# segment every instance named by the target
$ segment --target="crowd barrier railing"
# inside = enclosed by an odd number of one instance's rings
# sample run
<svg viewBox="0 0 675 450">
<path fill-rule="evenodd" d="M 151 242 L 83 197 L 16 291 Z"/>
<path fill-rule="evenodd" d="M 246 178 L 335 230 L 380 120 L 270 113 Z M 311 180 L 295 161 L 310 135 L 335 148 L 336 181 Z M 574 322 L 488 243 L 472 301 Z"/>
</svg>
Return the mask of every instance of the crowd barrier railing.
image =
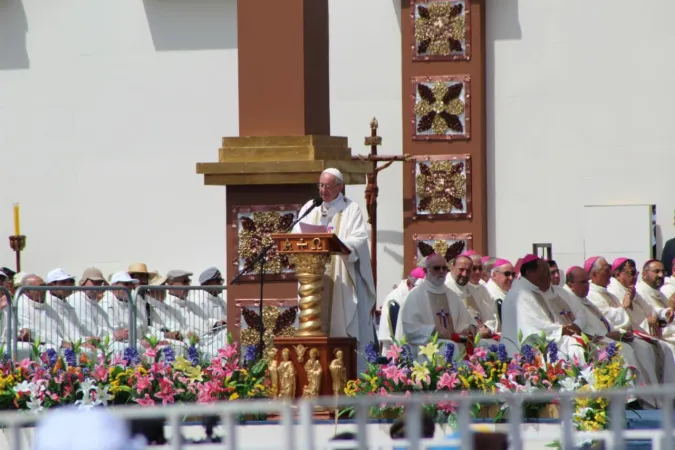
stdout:
<svg viewBox="0 0 675 450">
<path fill-rule="evenodd" d="M 256 448 L 256 444 L 248 441 L 244 447 L 237 439 L 240 414 L 265 413 L 279 413 L 283 438 L 275 448 L 311 450 L 317 448 L 312 417 L 315 407 L 330 409 L 353 407 L 356 412 L 356 441 L 350 443 L 345 441 L 329 443 L 327 447 L 369 449 L 367 419 L 368 407 L 384 404 L 405 407 L 406 439 L 393 442 L 392 447 L 413 450 L 449 445 L 436 440 L 432 445 L 422 438 L 422 405 L 453 401 L 458 405 L 459 415 L 458 427 L 462 450 L 474 450 L 474 432 L 470 426 L 471 406 L 476 403 L 486 404 L 505 401 L 510 407 L 507 432 L 510 450 L 522 450 L 524 446 L 522 406 L 526 402 L 560 402 L 562 431 L 546 433 L 538 438 L 559 441 L 563 450 L 578 448 L 580 441 L 605 441 L 607 448 L 625 450 L 627 439 L 651 439 L 654 449 L 673 448 L 672 400 L 675 395 L 674 386 L 656 385 L 630 389 L 587 392 L 544 392 L 495 394 L 472 392 L 467 393 L 455 392 L 398 396 L 328 397 L 301 400 L 294 404 L 278 400 L 225 401 L 212 404 L 181 404 L 151 407 L 127 406 L 110 408 L 110 412 L 128 420 L 164 419 L 171 429 L 170 445 L 172 449 L 181 449 L 185 444 L 181 436 L 182 417 L 215 416 L 220 418 L 225 439 L 223 445 L 232 450 Z M 664 399 L 663 419 L 659 430 L 642 430 L 628 429 L 624 426 L 626 397 L 657 394 Z M 607 398 L 610 404 L 609 419 L 612 428 L 604 431 L 577 432 L 571 419 L 574 411 L 574 399 L 581 398 Z M 10 449 L 16 450 L 20 448 L 19 428 L 32 425 L 39 419 L 36 415 L 13 412 L 0 413 L 0 423 L 9 434 Z"/>
<path fill-rule="evenodd" d="M 12 299 L 12 295 L 8 289 L 0 285 L 0 298 L 4 297 L 7 302 L 6 308 L 0 311 L 0 341 L 5 350 L 8 355 L 11 351 L 9 342 L 7 338 L 12 325 L 12 315 L 5 312 L 11 310 Z"/>
<path fill-rule="evenodd" d="M 123 286 L 21 286 L 16 292 L 11 302 L 11 314 L 7 315 L 6 340 L 12 359 L 19 359 L 19 331 L 23 328 L 31 329 L 28 342 L 24 342 L 28 348 L 37 337 L 42 337 L 41 348 L 49 348 L 60 349 L 64 342 L 84 341 L 88 338 L 104 338 L 109 335 L 111 344 L 121 344 L 120 348 L 128 346 L 135 347 L 136 337 L 136 328 L 128 325 L 135 322 L 135 312 L 133 290 Z M 110 313 L 104 310 L 107 304 L 114 305 L 119 300 L 120 310 L 125 312 L 126 318 L 113 317 L 117 323 L 110 323 Z M 27 301 L 48 304 L 53 309 L 30 308 L 31 303 L 23 304 L 24 293 Z M 105 303 L 99 302 L 100 298 L 96 296 L 96 302 L 87 302 L 86 295 L 93 293 L 103 293 Z M 128 337 L 115 339 L 115 333 L 127 329 Z M 111 292 L 106 301 L 105 297 L 107 292 Z"/>
</svg>

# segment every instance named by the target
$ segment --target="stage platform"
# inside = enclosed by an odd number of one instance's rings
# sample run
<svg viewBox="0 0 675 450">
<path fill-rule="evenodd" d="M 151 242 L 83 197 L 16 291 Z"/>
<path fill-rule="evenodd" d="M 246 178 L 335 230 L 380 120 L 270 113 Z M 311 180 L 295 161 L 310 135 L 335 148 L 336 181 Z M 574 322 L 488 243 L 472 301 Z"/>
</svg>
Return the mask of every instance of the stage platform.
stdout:
<svg viewBox="0 0 675 450">
<path fill-rule="evenodd" d="M 279 421 L 251 421 L 237 427 L 237 438 L 238 448 L 245 450 L 275 450 L 281 448 L 285 437 Z M 557 438 L 560 432 L 560 421 L 555 419 L 536 419 L 525 422 L 521 427 L 524 443 L 524 450 L 545 450 L 547 445 Z M 337 426 L 334 420 L 314 420 L 313 430 L 316 449 L 324 449 L 327 442 L 337 433 L 348 431 L 356 432 L 356 423 L 352 420 L 339 420 Z M 368 440 L 371 449 L 393 449 L 395 442 L 389 438 L 389 429 L 393 420 L 370 420 L 367 426 Z M 660 429 L 662 415 L 660 410 L 646 410 L 627 413 L 627 429 Z M 181 429 L 184 439 L 195 444 L 185 446 L 186 449 L 199 449 L 222 448 L 221 444 L 207 443 L 197 444 L 206 438 L 204 427 L 198 422 L 185 422 Z M 491 419 L 480 419 L 473 422 L 473 430 L 483 432 L 508 432 L 508 423 L 495 424 Z M 441 444 L 447 435 L 453 431 L 448 427 L 438 426 L 432 443 L 436 445 Z M 652 448 L 650 441 L 628 441 L 627 450 L 646 450 Z M 306 438 L 303 428 L 296 424 L 295 429 L 296 440 L 293 447 L 300 449 L 305 448 L 301 441 Z M 21 433 L 24 448 L 31 448 L 33 429 L 23 429 Z M 6 436 L 0 434 L 0 450 L 9 449 Z M 223 436 L 223 431 L 218 425 L 214 430 L 214 436 Z M 170 429 L 166 426 L 165 437 L 170 438 Z M 155 449 L 168 448 L 170 446 L 156 446 Z"/>
</svg>

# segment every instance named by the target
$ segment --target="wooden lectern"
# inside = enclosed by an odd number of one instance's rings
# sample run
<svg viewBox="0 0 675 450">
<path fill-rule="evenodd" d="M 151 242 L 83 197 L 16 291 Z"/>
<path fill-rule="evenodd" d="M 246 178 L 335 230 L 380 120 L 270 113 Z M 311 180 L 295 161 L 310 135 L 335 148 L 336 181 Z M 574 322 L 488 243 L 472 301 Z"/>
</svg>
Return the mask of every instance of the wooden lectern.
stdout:
<svg viewBox="0 0 675 450">
<path fill-rule="evenodd" d="M 298 331 L 294 337 L 277 337 L 273 340 L 280 356 L 287 348 L 296 369 L 297 375 L 295 397 L 309 397 L 319 395 L 342 395 L 344 386 L 335 373 L 336 359 L 340 358 L 340 363 L 344 365 L 347 380 L 356 379 L 357 342 L 355 338 L 343 337 L 328 337 L 323 330 L 322 313 L 324 286 L 324 275 L 333 255 L 347 255 L 351 252 L 334 233 L 298 234 L 283 234 L 271 234 L 278 253 L 288 255 L 290 261 L 295 267 L 296 275 L 299 282 L 298 294 L 299 298 L 298 307 L 300 311 Z M 311 384 L 309 379 L 318 372 L 310 370 L 312 354 L 319 362 L 321 367 L 320 392 L 308 392 L 308 388 Z"/>
</svg>

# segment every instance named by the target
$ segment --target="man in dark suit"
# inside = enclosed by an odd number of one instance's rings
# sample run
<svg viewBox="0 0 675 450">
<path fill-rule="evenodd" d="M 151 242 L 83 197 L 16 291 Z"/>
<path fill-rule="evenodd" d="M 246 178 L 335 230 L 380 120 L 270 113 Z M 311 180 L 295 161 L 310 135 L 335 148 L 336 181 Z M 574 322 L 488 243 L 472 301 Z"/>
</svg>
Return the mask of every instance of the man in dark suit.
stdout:
<svg viewBox="0 0 675 450">
<path fill-rule="evenodd" d="M 672 275 L 672 263 L 675 258 L 675 238 L 672 238 L 665 243 L 662 253 L 661 262 L 663 263 L 666 273 Z"/>
</svg>

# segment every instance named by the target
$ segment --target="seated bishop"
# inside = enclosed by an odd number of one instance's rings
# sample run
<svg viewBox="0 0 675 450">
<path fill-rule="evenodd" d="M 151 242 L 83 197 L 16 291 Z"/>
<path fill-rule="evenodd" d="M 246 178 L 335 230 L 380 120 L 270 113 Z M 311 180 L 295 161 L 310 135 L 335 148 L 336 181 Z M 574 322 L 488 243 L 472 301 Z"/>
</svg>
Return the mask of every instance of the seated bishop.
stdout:
<svg viewBox="0 0 675 450">
<path fill-rule="evenodd" d="M 571 309 L 577 315 L 585 315 L 582 330 L 596 345 L 605 350 L 614 342 L 622 342 L 621 353 L 627 365 L 636 369 L 637 385 L 658 384 L 656 358 L 650 344 L 645 341 L 635 338 L 632 333 L 625 333 L 615 330 L 599 309 L 587 298 L 590 286 L 588 273 L 582 267 L 572 266 L 566 273 L 566 284 L 564 289 L 569 295 Z M 640 399 L 644 405 L 653 408 L 660 407 L 659 399 L 655 396 L 644 396 Z"/>
<path fill-rule="evenodd" d="M 579 326 L 573 322 L 564 309 L 564 304 L 556 292 L 548 293 L 551 289 L 551 279 L 549 266 L 546 261 L 533 255 L 527 255 L 522 259 L 521 268 L 521 278 L 515 282 L 504 300 L 502 308 L 502 339 L 510 355 L 519 351 L 520 344 L 531 343 L 543 334 L 546 340 L 557 344 L 559 351 L 559 357 L 563 359 L 585 361 L 583 346 L 579 344 L 577 338 L 581 333 Z M 519 334 L 522 334 L 522 342 L 519 342 Z"/>
<path fill-rule="evenodd" d="M 663 327 L 661 330 L 661 337 L 671 344 L 675 344 L 675 324 L 672 323 L 673 319 L 673 308 L 675 305 L 675 296 L 668 298 L 660 290 L 664 283 L 665 273 L 664 267 L 661 261 L 655 260 L 649 260 L 644 265 L 640 280 L 636 286 L 635 291 L 659 313 L 659 318 Z"/>
<path fill-rule="evenodd" d="M 490 277 L 486 285 L 489 294 L 497 309 L 498 315 L 498 319 L 497 332 L 501 332 L 501 310 L 504 299 L 511 288 L 513 282 L 516 278 L 516 272 L 512 264 L 507 260 L 499 258 L 500 259 L 496 259 L 490 271 Z"/>
<path fill-rule="evenodd" d="M 495 332 L 497 328 L 498 318 L 495 302 L 491 299 L 487 288 L 479 284 L 483 270 L 481 256 L 474 251 L 470 251 L 462 254 L 451 261 L 450 268 L 450 275 L 446 279 L 445 285 L 461 298 L 469 312 L 476 321 L 481 339 L 481 344 L 489 345 L 496 344 L 499 337 Z"/>
<path fill-rule="evenodd" d="M 383 303 L 378 331 L 378 339 L 380 343 L 382 354 L 386 355 L 394 340 L 395 332 L 397 323 L 398 315 L 395 318 L 390 316 L 390 311 L 398 311 L 399 314 L 411 289 L 412 289 L 424 279 L 425 275 L 424 270 L 420 267 L 412 270 L 407 279 L 402 281 L 386 298 Z"/>
<path fill-rule="evenodd" d="M 411 290 L 401 311 L 396 329 L 396 338 L 399 342 L 403 337 L 417 355 L 419 346 L 427 344 L 434 334 L 438 335 L 439 343 L 446 343 L 453 341 L 458 349 L 455 353 L 455 358 L 460 360 L 466 349 L 463 343 L 467 340 L 472 340 L 478 331 L 475 321 L 461 300 L 456 294 L 446 287 L 445 282 L 448 271 L 447 261 L 439 255 L 431 254 L 423 263 L 425 278 L 420 284 Z"/>
<path fill-rule="evenodd" d="M 634 310 L 630 294 L 624 296 L 621 300 L 608 291 L 611 275 L 611 268 L 605 258 L 595 256 L 587 259 L 584 264 L 584 269 L 588 274 L 591 281 L 589 292 L 587 298 L 598 308 L 605 318 L 612 326 L 616 330 L 634 335 L 636 340 L 642 340 L 649 343 L 656 356 L 658 382 L 675 383 L 675 352 L 673 346 L 662 340 L 650 334 L 649 330 L 642 327 L 644 316 L 631 316 L 630 313 Z"/>
<path fill-rule="evenodd" d="M 46 302 L 46 291 L 27 290 L 16 300 L 17 316 L 17 358 L 20 360 L 31 357 L 31 349 L 36 341 L 42 351 L 50 348 L 57 349 L 62 345 L 63 335 L 63 324 L 57 313 L 50 304 Z M 44 286 L 44 281 L 36 275 L 30 274 L 24 278 L 23 285 L 27 287 Z"/>
<path fill-rule="evenodd" d="M 375 338 L 370 315 L 376 304 L 376 294 L 370 257 L 369 234 L 359 206 L 341 193 L 344 188 L 343 174 L 338 170 L 330 167 L 321 173 L 318 185 L 319 193 L 323 202 L 318 208 L 314 208 L 293 230 L 294 233 L 302 232 L 302 224 L 306 224 L 326 227 L 327 231 L 335 234 L 352 252 L 348 255 L 334 255 L 327 266 L 324 278 L 323 319 L 326 328 L 324 332 L 333 337 L 355 337 L 358 341 L 358 351 L 361 355 L 365 354 L 365 346 Z M 301 208 L 300 217 L 311 209 L 314 202 L 309 202 Z M 365 359 L 358 358 L 359 372 L 365 370 Z"/>
</svg>

